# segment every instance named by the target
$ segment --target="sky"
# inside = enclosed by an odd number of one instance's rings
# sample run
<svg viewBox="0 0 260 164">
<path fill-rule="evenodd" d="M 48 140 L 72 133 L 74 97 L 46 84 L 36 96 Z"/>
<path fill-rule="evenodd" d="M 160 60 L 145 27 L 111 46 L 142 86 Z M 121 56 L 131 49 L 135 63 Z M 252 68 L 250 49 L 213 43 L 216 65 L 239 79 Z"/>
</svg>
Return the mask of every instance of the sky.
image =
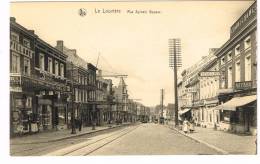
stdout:
<svg viewBox="0 0 260 164">
<path fill-rule="evenodd" d="M 173 70 L 169 68 L 168 38 L 181 38 L 182 60 L 182 67 L 180 71 L 191 66 L 200 60 L 202 56 L 208 55 L 209 49 L 221 47 L 229 38 L 231 26 L 254 1 L 178 1 L 173 2 L 165 1 L 163 2 L 36 2 L 11 3 L 11 16 L 16 17 L 17 22 L 28 29 L 33 29 L 38 36 L 55 47 L 57 40 L 63 40 L 66 47 L 77 50 L 78 55 L 87 61 L 96 65 L 99 58 L 97 67 L 103 70 L 103 74 L 124 74 L 129 76 L 125 80 L 128 86 L 129 94 L 131 99 L 141 99 L 140 102 L 148 106 L 153 106 L 160 103 L 160 88 L 165 89 L 165 97 L 164 104 L 173 103 L 174 99 L 173 93 Z M 98 10 L 104 10 L 111 10 L 111 13 L 94 13 Z M 86 11 L 86 16 L 80 16 L 79 14 L 79 9 Z M 145 14 L 138 14 L 134 10 L 141 10 L 148 12 Z M 118 85 L 119 79 L 112 78 L 114 85 Z M 161 12 L 157 14 L 150 14 L 149 10 Z M 127 10 L 132 10 L 134 13 L 127 13 Z M 117 13 L 118 9 L 122 12 Z"/>
</svg>

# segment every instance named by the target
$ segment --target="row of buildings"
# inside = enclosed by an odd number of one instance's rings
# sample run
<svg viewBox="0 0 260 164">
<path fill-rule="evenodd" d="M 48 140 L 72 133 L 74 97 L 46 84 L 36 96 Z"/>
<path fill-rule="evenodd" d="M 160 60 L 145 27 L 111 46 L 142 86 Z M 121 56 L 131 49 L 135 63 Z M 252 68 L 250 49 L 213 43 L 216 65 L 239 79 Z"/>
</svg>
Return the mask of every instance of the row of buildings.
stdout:
<svg viewBox="0 0 260 164">
<path fill-rule="evenodd" d="M 113 86 L 112 79 L 105 79 L 102 75 L 102 71 L 97 69 L 93 64 L 87 62 L 78 55 L 76 49 L 71 49 L 65 46 L 64 41 L 58 40 L 56 46 L 52 46 L 37 36 L 33 30 L 29 30 L 17 23 L 15 18 L 11 16 L 10 21 L 10 132 L 11 136 L 23 133 L 29 133 L 55 129 L 55 130 L 69 128 L 75 124 L 75 120 L 81 122 L 83 126 L 101 125 L 113 123 L 134 122 L 144 117 L 149 109 L 143 105 L 130 99 L 127 92 L 127 86 L 122 76 L 118 86 Z"/>
<path fill-rule="evenodd" d="M 210 49 L 209 55 L 202 58 L 199 62 L 182 72 L 178 82 L 179 119 L 193 119 L 197 125 L 204 127 L 211 128 L 239 133 L 245 133 L 256 134 L 257 112 L 257 76 L 257 62 L 256 58 L 257 44 L 257 22 L 256 24 L 257 16 L 257 6 L 255 1 L 231 27 L 229 40 L 219 48 Z"/>
</svg>

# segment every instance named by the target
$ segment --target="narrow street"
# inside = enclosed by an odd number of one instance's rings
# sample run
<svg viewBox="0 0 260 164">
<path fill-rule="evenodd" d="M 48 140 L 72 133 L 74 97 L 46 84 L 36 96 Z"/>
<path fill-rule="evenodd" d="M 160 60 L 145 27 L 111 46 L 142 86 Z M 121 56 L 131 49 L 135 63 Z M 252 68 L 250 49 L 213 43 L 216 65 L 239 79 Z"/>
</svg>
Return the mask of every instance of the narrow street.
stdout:
<svg viewBox="0 0 260 164">
<path fill-rule="evenodd" d="M 151 123 L 147 123 L 123 128 L 117 131 L 112 132 L 91 137 L 80 137 L 81 141 L 76 144 L 69 145 L 63 146 L 65 147 L 54 151 L 50 151 L 46 154 L 41 154 L 43 155 L 66 156 L 64 155 L 73 156 L 98 155 L 171 155 L 194 154 L 200 155 L 211 154 L 219 154 L 216 151 L 202 144 L 196 142 L 170 129 L 165 126 Z"/>
</svg>

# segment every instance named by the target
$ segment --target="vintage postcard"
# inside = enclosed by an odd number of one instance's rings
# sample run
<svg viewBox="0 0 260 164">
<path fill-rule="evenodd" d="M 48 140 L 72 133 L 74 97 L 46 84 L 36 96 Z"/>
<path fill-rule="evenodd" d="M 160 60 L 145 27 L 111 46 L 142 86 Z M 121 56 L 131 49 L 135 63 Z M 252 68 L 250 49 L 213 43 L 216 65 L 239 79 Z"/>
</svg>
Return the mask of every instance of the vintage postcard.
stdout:
<svg viewBox="0 0 260 164">
<path fill-rule="evenodd" d="M 9 113 L 10 121 L 10 156 L 59 156 L 144 155 L 257 155 L 257 14 L 257 1 L 182 1 L 177 1 L 26 1 L 10 1 L 10 14 L 9 21 L 10 31 L 9 59 L 10 96 Z"/>
</svg>

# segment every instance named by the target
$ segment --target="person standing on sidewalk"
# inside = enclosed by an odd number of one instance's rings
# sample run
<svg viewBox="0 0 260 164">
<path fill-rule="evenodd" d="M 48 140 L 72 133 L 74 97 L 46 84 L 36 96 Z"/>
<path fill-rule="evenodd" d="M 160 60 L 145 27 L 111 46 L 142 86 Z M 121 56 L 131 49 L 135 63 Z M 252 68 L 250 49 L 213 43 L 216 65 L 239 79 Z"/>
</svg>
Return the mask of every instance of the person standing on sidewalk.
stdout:
<svg viewBox="0 0 260 164">
<path fill-rule="evenodd" d="M 185 134 L 188 132 L 188 122 L 185 117 L 185 120 L 183 122 L 183 130 Z"/>
<path fill-rule="evenodd" d="M 193 133 L 195 129 L 194 128 L 194 121 L 195 120 L 191 119 L 189 126 L 190 133 Z"/>
<path fill-rule="evenodd" d="M 81 116 L 78 120 L 79 131 L 81 131 L 82 127 L 82 118 Z"/>
</svg>

